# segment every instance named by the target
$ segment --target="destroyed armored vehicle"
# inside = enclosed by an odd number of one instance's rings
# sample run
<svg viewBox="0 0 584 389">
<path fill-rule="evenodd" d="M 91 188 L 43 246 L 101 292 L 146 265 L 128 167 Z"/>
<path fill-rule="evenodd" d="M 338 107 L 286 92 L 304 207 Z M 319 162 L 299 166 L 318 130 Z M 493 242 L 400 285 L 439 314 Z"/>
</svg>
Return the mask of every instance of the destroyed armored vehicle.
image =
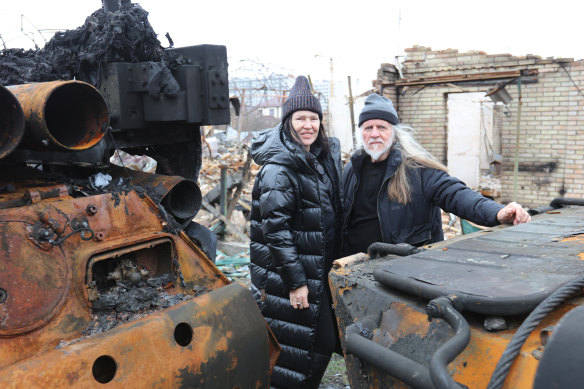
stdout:
<svg viewBox="0 0 584 389">
<path fill-rule="evenodd" d="M 507 389 L 530 388 L 579 388 L 584 380 L 582 351 L 584 347 L 582 324 L 584 316 L 584 200 L 571 198 L 557 198 L 548 206 L 531 210 L 532 222 L 512 227 L 498 226 L 419 248 L 405 244 L 391 245 L 375 243 L 369 248 L 369 255 L 358 254 L 335 261 L 329 279 L 351 388 L 434 388 Z"/>
<path fill-rule="evenodd" d="M 222 46 L 203 45 L 169 50 L 187 61 L 170 69 L 162 61 L 104 63 L 96 74 L 96 86 L 76 79 L 0 86 L 0 388 L 87 388 L 108 384 L 117 387 L 155 387 L 268 388 L 270 373 L 280 350 L 247 287 L 231 283 L 213 263 L 215 236 L 192 220 L 201 205 L 201 194 L 196 182 L 201 161 L 201 125 L 229 123 L 228 83 L 226 49 Z M 165 175 L 138 172 L 109 163 L 115 149 L 152 155 Z"/>
</svg>

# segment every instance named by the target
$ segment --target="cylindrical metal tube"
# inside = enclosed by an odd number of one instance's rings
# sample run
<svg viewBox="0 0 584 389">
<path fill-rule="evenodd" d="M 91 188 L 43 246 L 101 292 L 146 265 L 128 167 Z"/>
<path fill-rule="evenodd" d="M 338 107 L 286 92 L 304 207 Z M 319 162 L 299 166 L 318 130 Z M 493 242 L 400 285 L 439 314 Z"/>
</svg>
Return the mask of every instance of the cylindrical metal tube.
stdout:
<svg viewBox="0 0 584 389">
<path fill-rule="evenodd" d="M 103 0 L 103 7 L 104 11 L 109 12 L 114 12 L 120 9 L 120 0 Z"/>
<path fill-rule="evenodd" d="M 386 347 L 380 345 L 360 335 L 359 330 L 355 323 L 347 327 L 345 336 L 346 352 L 354 355 L 360 359 L 376 367 L 414 388 L 422 388 L 433 389 L 434 385 L 427 367 Z"/>
<path fill-rule="evenodd" d="M 0 159 L 4 158 L 18 147 L 23 137 L 25 129 L 25 119 L 23 111 L 19 102 L 15 96 L 5 87 L 0 84 Z"/>
<path fill-rule="evenodd" d="M 55 81 L 11 86 L 7 87 L 16 97 L 20 103 L 26 119 L 26 130 L 23 141 L 27 147 L 38 148 L 49 146 L 53 148 L 64 150 L 83 150 L 88 149 L 97 144 L 104 137 L 109 125 L 109 113 L 107 104 L 98 90 L 88 83 L 73 80 L 71 81 Z"/>
<path fill-rule="evenodd" d="M 123 178 L 130 178 L 133 185 L 141 186 L 148 193 L 153 197 L 155 201 L 160 202 L 165 208 L 182 226 L 186 226 L 191 221 L 201 208 L 202 202 L 202 197 L 201 192 L 198 186 L 194 181 L 178 176 L 168 176 L 142 172 L 120 167 L 113 167 L 107 171 L 114 179 Z"/>
<path fill-rule="evenodd" d="M 470 328 L 464 317 L 454 308 L 452 300 L 445 296 L 432 300 L 427 307 L 427 312 L 431 312 L 433 317 L 444 319 L 455 331 L 455 335 L 439 347 L 432 356 L 430 362 L 430 374 L 433 382 L 437 389 L 443 389 L 462 388 L 464 387 L 452 379 L 448 370 L 448 364 L 454 360 L 466 347 L 470 340 Z"/>
</svg>

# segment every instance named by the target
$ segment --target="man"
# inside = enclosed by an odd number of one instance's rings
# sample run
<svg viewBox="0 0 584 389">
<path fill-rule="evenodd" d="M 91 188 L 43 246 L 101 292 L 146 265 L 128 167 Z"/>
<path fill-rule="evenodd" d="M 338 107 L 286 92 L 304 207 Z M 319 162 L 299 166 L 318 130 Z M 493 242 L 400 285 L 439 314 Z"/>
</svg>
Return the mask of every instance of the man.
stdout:
<svg viewBox="0 0 584 389">
<path fill-rule="evenodd" d="M 372 93 L 366 100 L 358 121 L 363 148 L 355 152 L 343 172 L 344 196 L 343 241 L 342 248 L 344 256 L 366 251 L 370 244 L 375 242 L 396 243 L 407 243 L 417 246 L 444 240 L 440 208 L 480 225 L 491 226 L 506 223 L 520 224 L 530 221 L 530 215 L 516 202 L 503 206 L 471 190 L 461 181 L 448 175 L 446 167 L 439 162 L 414 139 L 410 128 L 400 124 L 397 113 L 390 99 Z"/>
</svg>

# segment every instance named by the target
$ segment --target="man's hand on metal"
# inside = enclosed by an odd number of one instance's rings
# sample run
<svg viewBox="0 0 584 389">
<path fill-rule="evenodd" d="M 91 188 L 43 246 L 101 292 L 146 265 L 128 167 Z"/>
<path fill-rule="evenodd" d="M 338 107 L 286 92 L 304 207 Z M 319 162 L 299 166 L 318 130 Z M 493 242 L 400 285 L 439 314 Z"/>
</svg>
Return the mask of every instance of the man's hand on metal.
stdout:
<svg viewBox="0 0 584 389">
<path fill-rule="evenodd" d="M 294 309 L 303 309 L 309 307 L 308 300 L 308 289 L 306 285 L 290 291 L 289 295 L 290 297 L 290 303 Z"/>
<path fill-rule="evenodd" d="M 515 202 L 511 202 L 498 212 L 497 216 L 497 220 L 502 224 L 511 224 L 516 225 L 529 222 L 531 220 L 531 216 L 520 205 Z"/>
</svg>

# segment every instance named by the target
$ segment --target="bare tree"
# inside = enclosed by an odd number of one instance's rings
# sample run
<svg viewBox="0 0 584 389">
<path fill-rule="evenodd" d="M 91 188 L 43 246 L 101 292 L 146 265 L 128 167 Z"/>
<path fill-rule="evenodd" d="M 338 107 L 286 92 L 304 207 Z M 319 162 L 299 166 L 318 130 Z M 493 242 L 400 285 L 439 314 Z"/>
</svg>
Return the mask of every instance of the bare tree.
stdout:
<svg viewBox="0 0 584 389">
<path fill-rule="evenodd" d="M 288 91 L 293 84 L 295 76 L 290 74 L 287 70 L 277 65 L 263 63 L 257 60 L 248 59 L 240 61 L 235 69 L 230 69 L 230 96 L 239 98 L 241 107 L 239 117 L 232 119 L 232 127 L 236 128 L 238 133 L 254 131 L 277 125 L 281 118 L 281 107 Z"/>
</svg>

